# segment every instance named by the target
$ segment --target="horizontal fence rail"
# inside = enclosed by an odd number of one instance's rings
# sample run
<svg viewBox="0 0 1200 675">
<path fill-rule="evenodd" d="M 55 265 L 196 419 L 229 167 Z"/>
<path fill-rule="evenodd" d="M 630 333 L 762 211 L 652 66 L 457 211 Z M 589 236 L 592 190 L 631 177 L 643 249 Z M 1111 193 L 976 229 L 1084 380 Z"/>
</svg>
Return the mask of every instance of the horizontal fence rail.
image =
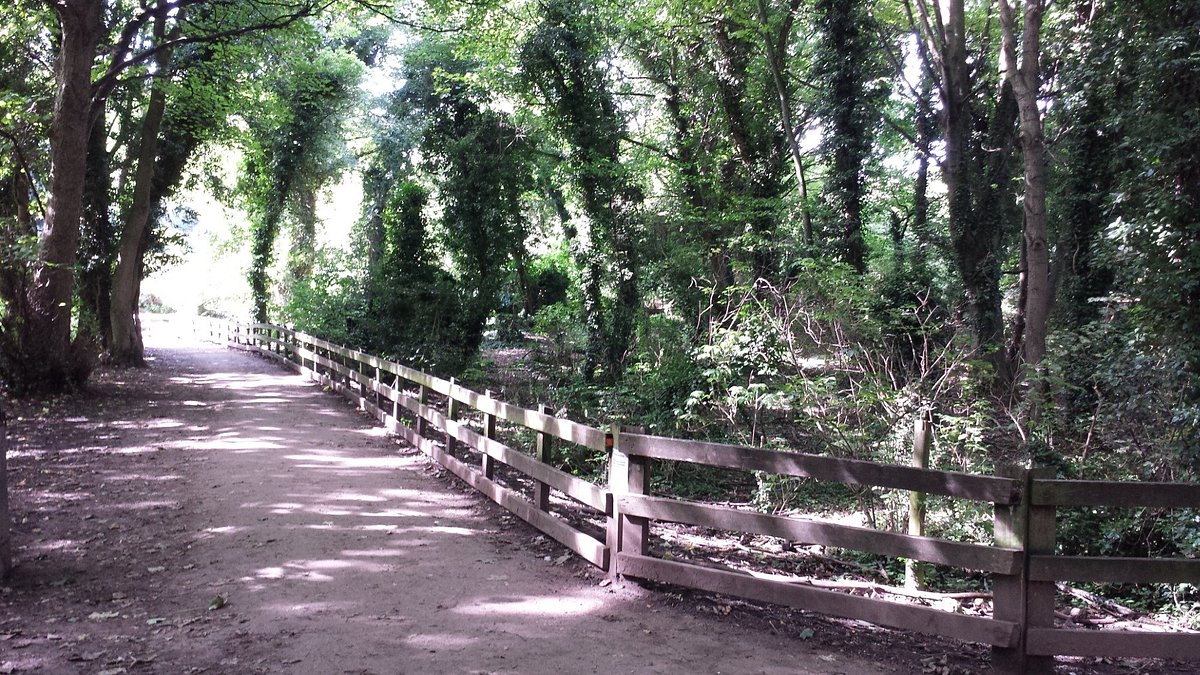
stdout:
<svg viewBox="0 0 1200 675">
<path fill-rule="evenodd" d="M 1059 507 L 1200 508 L 1200 484 L 1060 480 L 1044 469 L 1015 469 L 988 476 L 655 436 L 614 426 L 607 430 L 511 404 L 383 358 L 276 325 L 204 321 L 195 330 L 211 340 L 257 353 L 293 368 L 341 394 L 466 483 L 598 567 L 611 573 L 779 604 L 992 646 L 993 669 L 1006 673 L 1051 673 L 1054 655 L 1200 659 L 1200 633 L 1068 629 L 1055 627 L 1056 582 L 1200 584 L 1200 559 L 1089 557 L 1056 555 L 1055 524 Z M 970 616 L 919 605 L 848 594 L 774 575 L 758 575 L 650 555 L 653 523 L 675 523 L 759 535 L 988 573 L 990 577 L 992 616 Z M 647 493 L 654 460 L 683 462 L 939 496 L 992 504 L 994 540 L 969 543 L 750 511 Z M 603 487 L 567 473 L 550 462 L 554 442 L 566 442 L 609 454 L 608 485 Z M 582 506 L 606 523 L 600 535 L 574 526 L 550 508 L 551 491 Z M 501 440 L 496 431 L 500 422 L 533 434 L 534 446 L 529 453 Z M 532 486 L 530 497 L 496 476 L 502 465 Z"/>
</svg>

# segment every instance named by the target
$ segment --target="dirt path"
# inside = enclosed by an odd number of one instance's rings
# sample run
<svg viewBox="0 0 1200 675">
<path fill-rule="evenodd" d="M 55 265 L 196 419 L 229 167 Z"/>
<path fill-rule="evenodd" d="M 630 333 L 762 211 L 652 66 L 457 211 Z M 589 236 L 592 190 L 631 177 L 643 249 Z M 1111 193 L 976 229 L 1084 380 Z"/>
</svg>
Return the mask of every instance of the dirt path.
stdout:
<svg viewBox="0 0 1200 675">
<path fill-rule="evenodd" d="M 834 649 L 838 641 L 791 623 L 772 632 L 709 599 L 710 613 L 677 595 L 649 592 L 631 584 L 603 585 L 603 578 L 494 506 L 441 475 L 421 455 L 400 446 L 336 398 L 256 357 L 192 343 L 164 325 L 152 325 L 147 338 L 153 360 L 149 370 L 102 372 L 87 393 L 24 412 L 12 429 L 16 444 L 11 453 L 16 570 L 0 594 L 0 673 L 449 673 L 909 673 L 910 666 L 874 662 Z"/>
</svg>

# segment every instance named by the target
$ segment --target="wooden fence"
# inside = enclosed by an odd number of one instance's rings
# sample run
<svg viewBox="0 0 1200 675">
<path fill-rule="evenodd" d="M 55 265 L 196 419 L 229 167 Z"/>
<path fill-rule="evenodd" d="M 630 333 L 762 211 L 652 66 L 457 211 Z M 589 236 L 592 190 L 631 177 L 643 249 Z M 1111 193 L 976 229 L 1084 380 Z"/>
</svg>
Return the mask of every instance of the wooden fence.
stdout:
<svg viewBox="0 0 1200 675">
<path fill-rule="evenodd" d="M 342 393 L 401 437 L 486 496 L 609 573 L 672 584 L 989 645 L 995 672 L 1050 673 L 1055 655 L 1200 659 L 1200 633 L 1097 630 L 1055 627 L 1056 581 L 1200 584 L 1200 559 L 1158 559 L 1056 556 L 1055 525 L 1058 507 L 1125 507 L 1200 508 L 1200 484 L 1057 480 L 1043 470 L 1015 469 L 995 477 L 654 436 L 614 427 L 608 431 L 511 405 L 390 361 L 275 325 L 210 322 L 203 328 L 212 339 L 271 357 Z M 651 526 L 656 522 L 681 523 L 902 558 L 988 573 L 993 601 L 992 617 L 965 615 L 924 606 L 848 594 L 815 586 L 649 555 Z M 967 543 L 766 514 L 648 494 L 653 460 L 677 461 L 941 496 L 991 504 L 993 511 L 993 542 Z M 549 461 L 552 438 L 609 453 L 608 486 L 599 486 L 565 473 Z M 549 505 L 551 489 L 587 507 L 608 525 L 604 533 L 585 532 L 553 512 Z M 496 439 L 497 420 L 534 433 L 534 453 L 527 454 Z M 528 496 L 495 480 L 498 463 L 524 475 L 533 487 Z M 478 460 L 470 464 L 451 453 L 458 443 Z M 476 412 L 478 429 L 460 420 L 464 406 Z M 431 395 L 443 400 L 442 410 L 430 404 Z"/>
</svg>

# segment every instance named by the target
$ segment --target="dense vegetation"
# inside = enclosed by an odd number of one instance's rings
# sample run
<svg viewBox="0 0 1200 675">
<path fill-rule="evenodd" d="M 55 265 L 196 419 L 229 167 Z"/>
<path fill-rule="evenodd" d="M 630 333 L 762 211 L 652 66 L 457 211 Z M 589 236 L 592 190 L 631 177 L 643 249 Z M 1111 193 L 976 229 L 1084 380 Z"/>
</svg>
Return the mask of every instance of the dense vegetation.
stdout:
<svg viewBox="0 0 1200 675">
<path fill-rule="evenodd" d="M 937 430 L 936 466 L 982 472 L 1010 463 L 1050 466 L 1066 477 L 1196 481 L 1200 455 L 1200 4 L 1162 0 L 1068 2 L 838 0 L 428 1 L 395 8 L 378 2 L 16 0 L 0 9 L 0 373 L 13 391 L 50 391 L 83 383 L 97 358 L 140 364 L 139 280 L 162 264 L 185 205 L 171 199 L 190 177 L 247 214 L 253 316 L 297 326 L 435 371 L 479 378 L 484 342 L 523 345 L 535 354 L 520 392 L 600 420 L 645 424 L 660 432 L 906 463 L 913 417 L 932 414 Z M 1064 545 L 1087 553 L 1197 554 L 1200 532 L 1195 512 L 1068 514 Z M 348 249 L 319 247 L 317 205 L 322 192 L 348 172 L 361 176 L 364 208 Z M 761 480 L 756 498 L 764 508 L 784 508 L 804 496 L 803 485 Z M 953 512 L 941 509 L 942 535 L 987 524 Z M 360 85 L 369 72 L 392 80 L 393 90 L 371 97 Z M 234 180 L 222 180 L 220 157 L 240 158 Z"/>
</svg>

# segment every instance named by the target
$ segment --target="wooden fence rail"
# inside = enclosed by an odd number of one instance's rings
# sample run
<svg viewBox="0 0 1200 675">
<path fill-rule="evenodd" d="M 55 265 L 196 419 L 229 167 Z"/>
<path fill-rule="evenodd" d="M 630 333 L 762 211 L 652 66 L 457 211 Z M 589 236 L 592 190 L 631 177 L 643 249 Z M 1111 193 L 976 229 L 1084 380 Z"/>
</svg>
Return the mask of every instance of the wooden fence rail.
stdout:
<svg viewBox="0 0 1200 675">
<path fill-rule="evenodd" d="M 396 434 L 482 493 L 597 566 L 609 572 L 784 605 L 992 646 L 993 670 L 1005 673 L 1051 673 L 1055 655 L 1200 659 L 1200 634 L 1055 628 L 1056 581 L 1200 584 L 1200 560 L 1059 556 L 1056 552 L 1055 525 L 1058 508 L 1098 506 L 1174 508 L 1200 508 L 1200 484 L 1058 480 L 1044 469 L 1015 469 L 988 476 L 653 436 L 631 429 L 600 429 L 538 411 L 523 409 L 391 361 L 279 326 L 208 321 L 196 329 L 213 340 L 259 353 L 288 365 L 346 396 Z M 655 522 L 681 523 L 902 558 L 988 573 L 993 602 L 992 616 L 970 616 L 913 604 L 852 595 L 794 581 L 651 556 L 651 528 Z M 969 543 L 759 513 L 647 493 L 654 460 L 678 461 L 949 497 L 993 505 L 993 541 Z M 548 461 L 553 439 L 609 453 L 608 485 L 601 487 L 568 474 Z M 602 539 L 583 531 L 551 512 L 551 489 L 593 511 L 608 523 Z M 497 420 L 534 432 L 535 446 L 526 453 L 497 439 Z M 497 464 L 522 474 L 533 486 L 531 498 L 495 478 Z M 464 406 L 484 419 L 480 429 L 462 420 Z M 479 460 L 474 466 L 453 454 L 456 445 Z M 431 394 L 445 401 L 444 411 L 429 403 Z"/>
</svg>

